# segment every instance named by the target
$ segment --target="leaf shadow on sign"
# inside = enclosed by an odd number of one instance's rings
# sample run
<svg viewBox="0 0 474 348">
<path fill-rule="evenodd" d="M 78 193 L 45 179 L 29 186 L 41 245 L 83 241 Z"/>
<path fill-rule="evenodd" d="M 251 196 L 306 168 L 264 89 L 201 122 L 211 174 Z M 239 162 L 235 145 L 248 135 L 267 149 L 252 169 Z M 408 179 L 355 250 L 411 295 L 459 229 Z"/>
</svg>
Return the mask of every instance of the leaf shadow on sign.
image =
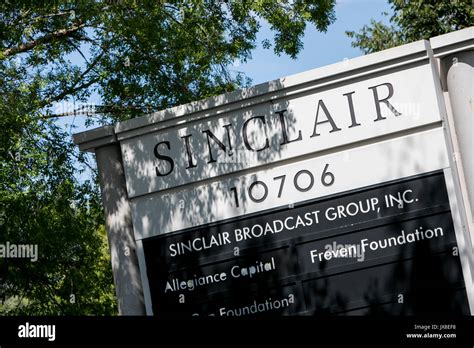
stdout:
<svg viewBox="0 0 474 348">
<path fill-rule="evenodd" d="M 162 174 L 170 171 L 169 161 L 158 160 L 152 156 L 135 165 L 137 178 L 142 178 L 142 183 L 133 186 L 146 186 L 146 192 L 151 192 L 145 199 L 133 198 L 132 203 L 136 210 L 140 209 L 140 219 L 135 219 L 136 227 L 144 237 L 182 230 L 191 226 L 197 226 L 223 219 L 229 216 L 244 214 L 250 202 L 247 188 L 259 178 L 254 172 L 281 159 L 282 129 L 274 110 L 287 108 L 287 103 L 283 102 L 276 107 L 274 102 L 266 102 L 250 107 L 245 107 L 231 114 L 229 134 L 226 134 L 222 117 L 230 115 L 222 114 L 216 109 L 211 116 L 198 113 L 195 118 L 182 127 L 176 126 L 156 132 L 155 143 L 166 141 L 169 134 L 179 134 L 180 138 L 191 134 L 189 147 L 191 158 L 182 139 L 180 150 L 173 158 L 174 168 L 170 174 L 158 178 L 162 183 L 157 191 L 156 181 L 146 180 L 150 175 L 150 168 L 157 168 Z M 249 146 L 262 151 L 252 151 L 244 146 L 242 132 L 243 122 L 251 118 L 265 116 L 265 122 L 253 122 L 246 132 Z M 285 116 L 287 132 L 291 134 L 295 132 L 295 117 L 289 109 Z M 210 129 L 226 148 L 226 153 L 212 137 L 209 141 L 203 131 Z M 265 87 L 271 91 L 280 89 L 281 81 L 272 81 L 273 87 Z M 131 149 L 127 149 L 129 159 L 141 157 Z M 147 146 L 138 138 L 136 148 L 143 149 Z M 262 195 L 262 187 L 257 186 L 254 191 L 257 196 Z M 253 89 L 249 89 L 245 95 L 251 99 Z M 133 187 L 128 185 L 129 195 L 134 196 Z M 200 125 L 200 117 L 206 116 L 206 123 Z M 232 150 L 228 145 L 227 135 L 231 138 Z M 196 167 L 190 167 L 190 160 Z"/>
<path fill-rule="evenodd" d="M 201 141 L 193 141 L 191 149 L 195 163 L 209 162 L 211 156 L 218 160 L 203 166 L 198 166 L 199 172 L 194 169 L 173 171 L 170 183 L 190 182 L 190 184 L 181 185 L 150 194 L 146 198 L 138 197 L 132 198 L 132 206 L 138 218 L 134 220 L 135 232 L 139 231 L 143 236 L 158 236 L 146 239 L 154 246 L 144 245 L 148 278 L 150 285 L 154 314 L 162 314 L 195 313 L 194 305 L 199 304 L 201 315 L 214 313 L 219 309 L 214 306 L 215 302 L 226 303 L 231 307 L 252 305 L 254 299 L 265 301 L 274 293 L 273 300 L 278 299 L 280 295 L 276 289 L 279 277 L 271 272 L 266 272 L 264 281 L 257 281 L 258 277 L 248 280 L 230 279 L 225 286 L 201 286 L 191 291 L 187 289 L 164 296 L 163 292 L 167 285 L 165 280 L 198 278 L 207 274 L 215 274 L 215 269 L 221 269 L 223 264 L 229 264 L 226 270 L 229 276 L 231 264 L 251 267 L 264 258 L 260 249 L 247 240 L 232 245 L 232 249 L 220 251 L 218 246 L 212 255 L 201 252 L 191 252 L 178 257 L 169 257 L 170 249 L 161 245 L 169 246 L 169 237 L 175 241 L 184 240 L 195 232 L 202 238 L 210 237 L 209 229 L 213 229 L 215 236 L 226 231 L 213 224 L 224 216 L 239 216 L 245 213 L 249 205 L 256 202 L 249 199 L 248 186 L 258 180 L 257 167 L 247 171 L 248 163 L 263 163 L 267 166 L 281 158 L 282 126 L 275 111 L 288 109 L 287 101 L 282 102 L 267 102 L 258 106 L 246 107 L 232 117 L 231 136 L 242 137 L 243 122 L 253 117 L 264 117 L 266 122 L 255 122 L 246 134 L 248 143 L 262 151 L 251 151 L 243 146 L 242 140 L 238 140 L 239 147 L 234 146 L 231 153 L 225 152 L 214 142 L 209 146 L 202 134 L 190 132 L 200 123 L 199 118 L 186 124 L 186 128 L 172 128 L 173 133 L 185 129 L 180 135 L 192 134 L 193 138 L 201 137 Z M 215 131 L 216 137 L 226 144 L 226 133 L 222 131 L 225 125 L 221 121 L 222 116 L 217 113 L 206 118 L 210 124 L 206 126 L 213 130 L 221 127 L 221 132 Z M 295 117 L 290 109 L 285 113 L 286 131 L 290 138 L 295 136 Z M 189 163 L 189 154 L 185 151 L 181 151 L 178 157 L 173 158 L 175 165 Z M 154 163 L 145 162 L 138 166 L 137 178 L 146 175 L 145 168 L 150 168 Z M 289 260 L 290 256 L 283 253 L 277 262 L 295 265 Z M 268 90 L 280 90 L 282 86 L 280 81 L 274 81 Z M 161 131 L 156 134 L 156 142 L 163 141 L 166 131 Z M 237 258 L 234 254 L 234 245 L 243 253 Z M 291 286 L 284 296 L 294 295 Z M 147 190 L 152 191 L 156 189 L 151 183 Z M 298 310 L 303 309 L 304 304 L 298 303 Z M 133 158 L 137 155 L 131 152 L 128 158 Z M 262 192 L 255 190 L 255 195 L 261 196 Z M 189 226 L 201 226 L 198 228 L 185 228 Z M 146 144 L 137 144 L 138 149 Z M 279 95 L 284 101 L 284 93 Z M 208 152 L 212 145 L 212 155 Z M 238 207 L 235 201 L 238 194 Z M 169 273 L 171 267 L 174 271 Z"/>
</svg>

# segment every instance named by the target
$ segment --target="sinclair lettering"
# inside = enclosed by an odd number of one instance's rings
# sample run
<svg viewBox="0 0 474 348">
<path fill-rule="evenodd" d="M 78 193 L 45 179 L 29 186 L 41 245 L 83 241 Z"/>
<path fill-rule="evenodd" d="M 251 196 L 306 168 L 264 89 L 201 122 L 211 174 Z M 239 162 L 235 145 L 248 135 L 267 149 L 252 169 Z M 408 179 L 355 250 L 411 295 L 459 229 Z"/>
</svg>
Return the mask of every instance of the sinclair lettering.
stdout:
<svg viewBox="0 0 474 348">
<path fill-rule="evenodd" d="M 216 151 L 220 151 L 227 156 L 231 157 L 235 154 L 234 149 L 236 142 L 233 138 L 237 134 L 241 134 L 245 151 L 255 152 L 272 151 L 268 137 L 264 139 L 259 139 L 258 143 L 250 140 L 249 131 L 249 125 L 253 124 L 262 127 L 267 126 L 266 116 L 258 115 L 245 120 L 240 130 L 236 130 L 232 123 L 224 125 L 225 137 L 220 139 L 209 129 L 202 130 L 200 136 L 207 140 L 207 154 L 199 153 L 192 153 L 191 138 L 199 135 L 193 134 L 187 134 L 180 137 L 182 148 L 178 159 L 170 155 L 171 145 L 169 140 L 159 141 L 154 147 L 153 152 L 160 165 L 155 166 L 155 175 L 161 177 L 171 174 L 177 165 L 183 165 L 188 170 L 199 170 L 196 158 L 206 156 L 207 164 L 219 162 Z M 359 120 L 354 106 L 355 90 L 341 95 L 341 103 L 347 103 L 347 115 L 335 115 L 331 113 L 331 107 L 322 99 L 317 100 L 316 105 L 313 128 L 306 130 L 297 130 L 296 136 L 289 137 L 287 116 L 288 110 L 284 109 L 275 112 L 281 132 L 281 141 L 278 146 L 282 147 L 291 143 L 302 141 L 304 137 L 317 138 L 325 132 L 330 133 L 339 132 L 345 129 L 364 126 Z M 385 105 L 395 117 L 401 115 L 390 101 L 394 93 L 394 86 L 389 82 L 369 87 L 373 96 L 373 122 L 384 121 L 387 117 L 382 115 L 381 106 Z"/>
</svg>

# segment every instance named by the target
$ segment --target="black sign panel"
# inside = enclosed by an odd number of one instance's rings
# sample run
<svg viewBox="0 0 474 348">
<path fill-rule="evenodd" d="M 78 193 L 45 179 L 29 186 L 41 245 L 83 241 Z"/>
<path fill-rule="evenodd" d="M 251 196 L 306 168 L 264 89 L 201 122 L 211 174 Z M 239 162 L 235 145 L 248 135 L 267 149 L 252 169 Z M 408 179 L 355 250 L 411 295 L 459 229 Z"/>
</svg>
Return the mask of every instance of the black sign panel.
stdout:
<svg viewBox="0 0 474 348">
<path fill-rule="evenodd" d="M 221 316 L 272 316 L 301 314 L 310 315 L 332 314 L 341 315 L 377 313 L 381 314 L 456 313 L 469 314 L 468 307 L 444 176 L 439 172 L 348 192 L 298 204 L 291 208 L 285 207 L 162 236 L 144 239 L 143 245 L 154 315 L 173 316 L 206 315 Z"/>
</svg>

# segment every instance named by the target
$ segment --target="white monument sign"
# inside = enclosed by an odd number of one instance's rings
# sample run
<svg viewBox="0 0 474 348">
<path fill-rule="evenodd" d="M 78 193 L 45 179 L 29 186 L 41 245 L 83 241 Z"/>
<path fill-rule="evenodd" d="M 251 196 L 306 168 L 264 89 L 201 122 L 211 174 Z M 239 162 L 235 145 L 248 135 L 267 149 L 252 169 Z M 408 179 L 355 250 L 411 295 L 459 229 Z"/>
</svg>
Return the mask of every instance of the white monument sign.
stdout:
<svg viewBox="0 0 474 348">
<path fill-rule="evenodd" d="M 426 41 L 420 41 L 197 102 L 75 135 L 75 140 L 82 150 L 94 150 L 97 155 L 119 305 L 122 313 L 170 316 L 208 316 L 354 314 L 382 313 L 395 314 L 416 314 L 428 312 L 470 314 L 474 311 L 472 221 L 472 150 L 467 139 L 472 139 L 472 114 L 465 110 L 470 96 L 452 80 L 458 68 L 472 78 L 474 28 L 470 28 Z M 127 248 L 134 253 L 125 256 Z"/>
</svg>

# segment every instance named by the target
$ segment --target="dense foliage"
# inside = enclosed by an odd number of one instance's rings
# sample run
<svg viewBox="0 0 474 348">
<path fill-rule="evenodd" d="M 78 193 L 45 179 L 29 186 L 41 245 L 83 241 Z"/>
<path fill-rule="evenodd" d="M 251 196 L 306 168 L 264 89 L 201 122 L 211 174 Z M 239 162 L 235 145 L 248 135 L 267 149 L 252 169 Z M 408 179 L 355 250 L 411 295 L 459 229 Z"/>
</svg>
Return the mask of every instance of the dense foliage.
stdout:
<svg viewBox="0 0 474 348">
<path fill-rule="evenodd" d="M 389 0 L 394 14 L 390 17 L 389 24 L 385 24 L 381 21 L 372 20 L 370 25 L 365 25 L 359 32 L 347 31 L 348 36 L 354 39 L 353 43 L 353 47 L 358 47 L 365 53 L 371 53 L 397 46 L 403 44 L 440 35 L 474 25 L 474 8 L 472 0 Z"/>
</svg>

